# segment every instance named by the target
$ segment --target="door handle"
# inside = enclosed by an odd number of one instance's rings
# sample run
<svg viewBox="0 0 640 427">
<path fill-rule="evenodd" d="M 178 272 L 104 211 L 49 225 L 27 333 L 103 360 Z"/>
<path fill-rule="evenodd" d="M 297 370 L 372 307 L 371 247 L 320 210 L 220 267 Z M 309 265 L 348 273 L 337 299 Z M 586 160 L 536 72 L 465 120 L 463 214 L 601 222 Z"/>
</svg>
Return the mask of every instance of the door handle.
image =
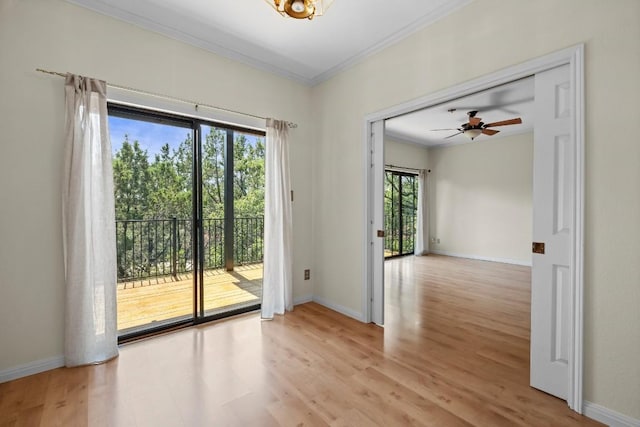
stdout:
<svg viewBox="0 0 640 427">
<path fill-rule="evenodd" d="M 545 254 L 545 243 L 541 242 L 532 242 L 532 252 L 534 253 L 541 254 Z"/>
<path fill-rule="evenodd" d="M 383 230 L 377 230 L 377 237 L 385 237 L 385 231 Z"/>
</svg>

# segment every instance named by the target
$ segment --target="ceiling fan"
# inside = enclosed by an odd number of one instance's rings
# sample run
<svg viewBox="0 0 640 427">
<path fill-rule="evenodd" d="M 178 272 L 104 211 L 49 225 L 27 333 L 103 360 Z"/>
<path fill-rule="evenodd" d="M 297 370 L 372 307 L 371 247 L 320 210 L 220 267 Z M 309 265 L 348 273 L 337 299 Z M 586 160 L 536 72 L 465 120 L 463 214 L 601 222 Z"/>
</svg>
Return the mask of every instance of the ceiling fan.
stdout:
<svg viewBox="0 0 640 427">
<path fill-rule="evenodd" d="M 490 128 L 494 127 L 517 124 L 521 124 L 522 122 L 521 118 L 517 118 L 495 122 L 487 123 L 482 122 L 480 117 L 476 117 L 477 111 L 474 110 L 467 113 L 469 120 L 467 123 L 462 124 L 460 128 L 452 129 L 432 129 L 432 131 L 457 130 L 458 132 L 448 136 L 444 139 L 447 139 L 460 134 L 464 134 L 472 140 L 481 134 L 492 136 L 500 131 Z"/>
</svg>

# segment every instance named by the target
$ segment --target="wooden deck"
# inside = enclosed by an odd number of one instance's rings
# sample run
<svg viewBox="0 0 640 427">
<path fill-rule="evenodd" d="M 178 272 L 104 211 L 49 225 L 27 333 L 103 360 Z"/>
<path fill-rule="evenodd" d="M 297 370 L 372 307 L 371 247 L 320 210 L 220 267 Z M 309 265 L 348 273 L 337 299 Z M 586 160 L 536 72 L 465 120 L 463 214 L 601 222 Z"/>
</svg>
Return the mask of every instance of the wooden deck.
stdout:
<svg viewBox="0 0 640 427">
<path fill-rule="evenodd" d="M 171 276 L 119 283 L 117 294 L 118 318 L 118 330 L 122 332 L 129 332 L 143 326 L 156 326 L 168 321 L 174 321 L 178 319 L 191 318 L 193 311 L 193 276 L 189 274 L 179 275 L 176 281 Z M 223 269 L 205 271 L 204 278 L 204 302 L 206 315 L 210 315 L 222 311 L 244 307 L 260 303 L 261 299 L 263 270 L 262 264 L 256 264 L 245 266 L 238 266 L 234 271 L 228 272 Z"/>
</svg>

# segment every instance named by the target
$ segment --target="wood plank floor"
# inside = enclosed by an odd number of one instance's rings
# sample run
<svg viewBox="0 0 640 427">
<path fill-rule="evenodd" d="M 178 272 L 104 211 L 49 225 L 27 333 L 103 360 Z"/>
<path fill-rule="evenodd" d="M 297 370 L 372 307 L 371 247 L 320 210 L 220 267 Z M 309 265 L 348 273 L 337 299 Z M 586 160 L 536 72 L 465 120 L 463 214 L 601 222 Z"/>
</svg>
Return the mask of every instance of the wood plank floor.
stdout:
<svg viewBox="0 0 640 427">
<path fill-rule="evenodd" d="M 0 385 L 0 425 L 5 426 L 364 426 L 591 426 L 602 425 L 571 412 L 564 402 L 529 387 L 528 379 L 530 271 L 525 267 L 436 256 L 397 258 L 386 263 L 387 285 L 386 327 L 382 328 L 350 319 L 313 302 L 295 307 L 295 311 L 272 321 L 261 321 L 256 313 L 184 330 L 123 346 L 119 358 L 103 365 L 51 371 Z"/>
<path fill-rule="evenodd" d="M 121 333 L 134 331 L 141 326 L 153 326 L 166 321 L 192 317 L 193 309 L 193 274 L 182 274 L 175 280 L 169 276 L 165 278 L 155 278 L 129 282 L 119 283 L 117 292 L 118 322 L 118 329 Z M 204 305 L 207 315 L 214 314 L 219 311 L 226 311 L 257 304 L 261 302 L 263 267 L 261 263 L 244 266 L 238 266 L 231 272 L 221 269 L 204 271 Z"/>
</svg>

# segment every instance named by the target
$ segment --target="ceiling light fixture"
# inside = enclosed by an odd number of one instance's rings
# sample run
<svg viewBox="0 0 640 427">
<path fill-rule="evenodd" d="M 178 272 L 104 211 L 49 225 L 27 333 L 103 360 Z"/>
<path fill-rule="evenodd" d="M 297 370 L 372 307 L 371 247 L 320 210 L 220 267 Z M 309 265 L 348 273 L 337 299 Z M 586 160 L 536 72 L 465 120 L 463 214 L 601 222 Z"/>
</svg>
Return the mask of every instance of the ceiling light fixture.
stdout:
<svg viewBox="0 0 640 427">
<path fill-rule="evenodd" d="M 482 129 L 472 128 L 463 131 L 463 134 L 472 140 L 475 140 L 473 139 L 481 134 L 482 134 Z"/>
<path fill-rule="evenodd" d="M 334 0 L 265 0 L 279 13 L 283 16 L 287 16 L 298 19 L 312 19 L 316 16 L 322 16 L 330 6 Z"/>
</svg>

